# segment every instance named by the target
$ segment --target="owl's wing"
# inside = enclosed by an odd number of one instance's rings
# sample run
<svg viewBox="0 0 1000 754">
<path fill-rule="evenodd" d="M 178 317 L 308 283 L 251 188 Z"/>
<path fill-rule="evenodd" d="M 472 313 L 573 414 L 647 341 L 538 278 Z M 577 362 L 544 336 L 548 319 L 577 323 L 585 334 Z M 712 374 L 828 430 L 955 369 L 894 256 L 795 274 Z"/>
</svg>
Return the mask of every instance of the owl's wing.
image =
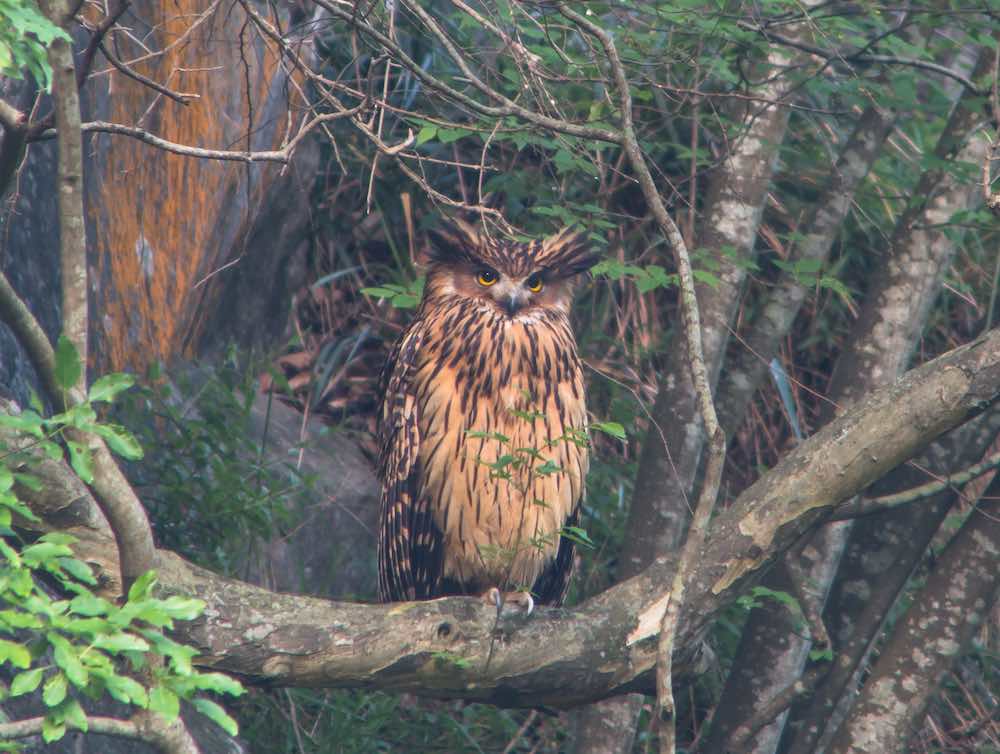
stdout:
<svg viewBox="0 0 1000 754">
<path fill-rule="evenodd" d="M 407 331 L 395 345 L 382 376 L 383 405 L 379 423 L 379 472 L 382 488 L 378 544 L 379 596 L 381 601 L 412 600 L 431 596 L 439 580 L 443 558 L 443 542 L 440 532 L 434 524 L 426 499 L 421 499 L 419 448 L 421 443 L 418 398 L 414 381 L 423 328 L 417 324 Z"/>
</svg>

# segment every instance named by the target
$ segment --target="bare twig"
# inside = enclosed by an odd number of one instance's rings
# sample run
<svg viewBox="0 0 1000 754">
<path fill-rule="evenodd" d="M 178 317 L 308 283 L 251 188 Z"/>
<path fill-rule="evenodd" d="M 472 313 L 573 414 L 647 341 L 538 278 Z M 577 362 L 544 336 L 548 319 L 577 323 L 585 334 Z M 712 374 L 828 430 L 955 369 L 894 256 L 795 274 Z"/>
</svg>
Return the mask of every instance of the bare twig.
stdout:
<svg viewBox="0 0 1000 754">
<path fill-rule="evenodd" d="M 199 754 L 199 748 L 178 719 L 169 724 L 153 712 L 141 711 L 128 720 L 101 716 L 87 716 L 88 732 L 125 738 L 150 743 L 166 754 Z M 36 717 L 0 724 L 0 740 L 9 741 L 41 734 L 44 721 L 44 717 Z"/>
<path fill-rule="evenodd" d="M 76 75 L 78 88 L 82 87 L 88 77 L 97 49 L 102 46 L 104 37 L 130 6 L 130 0 L 120 0 L 117 4 L 91 33 L 91 37 L 86 48 L 80 57 Z"/>
<path fill-rule="evenodd" d="M 430 23 L 427 27 L 451 55 L 456 55 L 464 61 L 459 65 L 464 75 L 470 76 L 474 86 L 499 104 L 494 106 L 484 104 L 445 83 L 427 72 L 396 43 L 377 29 L 361 20 L 353 11 L 338 6 L 328 0 L 315 0 L 318 4 L 335 17 L 345 22 L 386 49 L 396 61 L 405 67 L 426 86 L 482 115 L 493 117 L 515 116 L 542 128 L 561 133 L 611 143 L 620 143 L 621 135 L 611 130 L 583 125 L 544 115 L 524 107 L 507 98 L 481 81 L 472 70 L 448 37 L 424 10 L 415 4 L 410 6 L 413 11 L 425 24 Z"/>
<path fill-rule="evenodd" d="M 286 164 L 291 160 L 296 148 L 303 138 L 317 126 L 330 121 L 354 115 L 362 109 L 360 105 L 342 112 L 328 113 L 316 116 L 304 125 L 288 144 L 279 150 L 261 151 L 244 151 L 205 149 L 172 142 L 157 136 L 144 129 L 115 123 L 96 121 L 82 124 L 81 128 L 83 132 L 125 135 L 168 152 L 195 158 L 249 163 L 262 162 L 274 162 Z M 39 134 L 38 139 L 52 139 L 57 135 L 53 129 Z M 386 150 L 405 148 L 409 144 L 405 144 L 400 147 L 385 147 Z"/>
<path fill-rule="evenodd" d="M 660 728 L 660 752 L 670 754 L 675 750 L 675 707 L 672 690 L 672 660 L 675 633 L 683 605 L 686 580 L 707 534 L 709 520 L 718 494 L 725 457 L 725 436 L 717 421 L 702 349 L 700 320 L 690 259 L 682 234 L 670 216 L 655 184 L 634 131 L 630 87 L 612 36 L 588 18 L 564 5 L 559 5 L 561 13 L 599 41 L 606 55 L 612 72 L 620 110 L 622 145 L 660 230 L 670 243 L 679 274 L 685 340 L 689 357 L 692 381 L 697 395 L 701 416 L 709 441 L 709 450 L 703 484 L 686 541 L 676 568 L 660 626 L 657 660 L 657 692 Z"/>
<path fill-rule="evenodd" d="M 829 62 L 836 61 L 906 66 L 929 71 L 953 79 L 975 95 L 986 95 L 985 91 L 974 84 L 972 80 L 958 72 L 947 67 L 930 61 L 897 56 L 870 54 L 859 51 L 846 51 L 828 50 L 769 31 L 766 27 L 741 20 L 737 26 L 746 30 L 759 33 L 769 41 L 800 50 L 823 58 Z"/>
<path fill-rule="evenodd" d="M 98 42 L 98 46 L 109 62 L 122 74 L 186 107 L 191 100 L 200 98 L 200 94 L 194 93 L 175 92 L 127 66 L 115 57 L 102 42 Z"/>
<path fill-rule="evenodd" d="M 999 467 L 1000 467 L 1000 453 L 997 453 L 965 470 L 901 492 L 874 498 L 859 498 L 837 509 L 831 520 L 843 520 L 876 514 L 895 507 L 926 499 L 952 488 L 962 486 Z"/>
</svg>

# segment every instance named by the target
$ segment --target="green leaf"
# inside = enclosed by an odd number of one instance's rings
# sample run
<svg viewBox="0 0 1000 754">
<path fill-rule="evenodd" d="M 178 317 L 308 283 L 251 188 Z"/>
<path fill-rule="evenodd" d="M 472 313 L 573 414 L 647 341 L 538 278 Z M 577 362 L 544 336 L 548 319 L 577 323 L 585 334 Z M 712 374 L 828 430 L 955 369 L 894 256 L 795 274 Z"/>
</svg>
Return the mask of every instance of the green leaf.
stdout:
<svg viewBox="0 0 1000 754">
<path fill-rule="evenodd" d="M 86 715 L 80 704 L 76 699 L 70 698 L 63 705 L 61 711 L 64 722 L 81 731 L 87 732 L 89 727 Z"/>
<path fill-rule="evenodd" d="M 8 427 L 12 429 L 30 434 L 35 437 L 40 438 L 44 437 L 44 426 L 42 417 L 37 413 L 31 410 L 24 410 L 21 414 L 15 415 L 0 413 L 0 426 Z"/>
<path fill-rule="evenodd" d="M 831 662 L 834 657 L 833 652 L 831 647 L 827 646 L 826 648 L 820 649 L 814 649 L 810 651 L 809 656 L 810 660 L 816 662 L 822 661 Z"/>
<path fill-rule="evenodd" d="M 627 436 L 623 425 L 617 422 L 597 422 L 589 425 L 590 429 L 604 433 L 623 441 L 627 441 Z"/>
<path fill-rule="evenodd" d="M 414 295 L 408 294 L 401 294 L 394 297 L 391 302 L 394 308 L 405 309 L 416 308 L 420 302 L 420 298 Z"/>
<path fill-rule="evenodd" d="M 70 462 L 72 467 L 77 474 L 85 483 L 89 484 L 93 482 L 93 464 L 91 452 L 89 446 L 71 440 L 67 440 L 67 446 L 70 452 Z"/>
<path fill-rule="evenodd" d="M 199 599 L 179 596 L 172 596 L 163 601 L 162 606 L 165 611 L 171 618 L 188 621 L 198 617 L 204 610 L 206 606 L 205 602 Z"/>
<path fill-rule="evenodd" d="M 435 138 L 437 134 L 438 128 L 435 124 L 428 124 L 423 126 L 417 134 L 416 145 L 419 146 Z"/>
<path fill-rule="evenodd" d="M 96 586 L 98 582 L 89 565 L 75 558 L 68 558 L 60 558 L 58 562 L 61 567 L 78 581 L 92 586 Z"/>
<path fill-rule="evenodd" d="M 360 292 L 368 296 L 379 298 L 392 298 L 398 294 L 398 292 L 384 287 L 368 287 L 360 289 Z"/>
<path fill-rule="evenodd" d="M 560 532 L 562 536 L 578 544 L 588 548 L 594 548 L 595 544 L 584 529 L 574 526 L 564 526 Z"/>
<path fill-rule="evenodd" d="M 557 473 L 563 469 L 560 466 L 550 459 L 536 468 L 536 473 L 540 475 L 545 476 Z"/>
<path fill-rule="evenodd" d="M 106 375 L 98 379 L 91 387 L 88 394 L 88 400 L 91 402 L 111 402 L 119 393 L 132 387 L 135 383 L 135 379 L 133 375 L 124 373 L 115 373 Z"/>
<path fill-rule="evenodd" d="M 208 699 L 198 697 L 191 700 L 194 707 L 201 713 L 216 723 L 231 736 L 238 736 L 238 724 L 220 705 Z"/>
<path fill-rule="evenodd" d="M 65 673 L 69 681 L 79 688 L 86 687 L 88 680 L 88 673 L 80 661 L 76 648 L 63 637 L 50 631 L 47 635 L 49 642 L 53 647 L 53 657 L 56 663 Z"/>
<path fill-rule="evenodd" d="M 69 545 L 78 542 L 78 538 L 73 535 L 63 532 L 49 532 L 39 537 L 39 541 L 61 545 Z"/>
<path fill-rule="evenodd" d="M 151 595 L 152 589 L 156 582 L 156 571 L 151 569 L 140 576 L 131 586 L 128 593 L 128 602 L 136 602 L 147 598 Z"/>
<path fill-rule="evenodd" d="M 125 651 L 133 651 L 144 652 L 149 651 L 150 646 L 146 641 L 139 637 L 132 634 L 121 632 L 96 637 L 93 642 L 93 646 L 116 654 Z"/>
<path fill-rule="evenodd" d="M 104 599 L 91 594 L 81 594 L 72 599 L 70 603 L 70 611 L 76 614 L 86 616 L 93 616 L 106 615 L 111 611 L 112 607 L 111 603 Z"/>
<path fill-rule="evenodd" d="M 51 715 L 47 715 L 43 720 L 42 729 L 42 738 L 45 743 L 51 743 L 59 740 L 65 735 L 66 729 L 65 723 L 61 721 L 56 721 Z"/>
<path fill-rule="evenodd" d="M 458 128 L 438 128 L 436 134 L 439 141 L 444 144 L 448 144 L 470 135 L 475 135 L 477 132 L 468 129 Z"/>
<path fill-rule="evenodd" d="M 44 668 L 36 668 L 20 673 L 14 677 L 10 687 L 11 696 L 19 696 L 24 694 L 33 692 L 39 685 L 43 677 Z"/>
<path fill-rule="evenodd" d="M 210 673 L 199 673 L 195 675 L 193 679 L 195 687 L 201 690 L 234 696 L 239 696 L 245 693 L 245 689 L 241 683 L 233 678 L 223 673 L 212 672 Z"/>
<path fill-rule="evenodd" d="M 91 431 L 103 438 L 111 450 L 117 454 L 129 460 L 140 460 L 143 456 L 143 449 L 134 436 L 125 428 L 119 425 L 109 424 L 100 424 L 90 427 Z"/>
<path fill-rule="evenodd" d="M 165 610 L 161 601 L 151 599 L 139 603 L 139 609 L 136 614 L 136 618 L 159 628 L 172 628 L 172 620 Z"/>
<path fill-rule="evenodd" d="M 495 440 L 501 443 L 509 443 L 511 438 L 498 432 L 488 432 L 472 430 L 467 430 L 465 435 L 471 438 L 482 439 L 490 439 Z"/>
<path fill-rule="evenodd" d="M 81 362 L 76 346 L 64 335 L 60 335 L 57 344 L 55 355 L 55 364 L 54 375 L 58 386 L 64 390 L 68 390 L 76 385 L 82 374 Z"/>
<path fill-rule="evenodd" d="M 11 494 L 9 495 L 0 493 L 0 505 L 5 506 L 5 512 L 7 513 L 6 526 L 10 526 L 10 512 L 16 513 L 28 521 L 37 522 L 41 519 L 33 513 L 27 506 Z M 15 480 L 16 478 L 22 475 L 15 475 Z"/>
<path fill-rule="evenodd" d="M 148 707 L 149 701 L 147 691 L 140 683 L 129 677 L 115 674 L 110 674 L 103 678 L 108 694 L 119 702 L 135 704 L 143 708 Z"/>
<path fill-rule="evenodd" d="M 44 487 L 42 481 L 37 477 L 33 475 L 24 473 L 14 473 L 14 478 L 17 483 L 35 492 L 40 492 Z"/>
<path fill-rule="evenodd" d="M 708 287 L 717 288 L 721 280 L 714 274 L 705 270 L 696 268 L 692 270 L 692 276 L 695 281 L 710 286 Z"/>
<path fill-rule="evenodd" d="M 59 444 L 49 440 L 45 440 L 40 443 L 40 446 L 50 460 L 57 461 L 61 461 L 63 458 L 63 451 Z"/>
<path fill-rule="evenodd" d="M 6 492 L 12 488 L 14 483 L 14 474 L 5 466 L 0 464 L 0 493 Z"/>
<path fill-rule="evenodd" d="M 176 694 L 172 690 L 161 685 L 156 685 L 149 693 L 149 709 L 158 713 L 164 717 L 168 722 L 176 719 L 179 713 L 179 700 Z"/>
<path fill-rule="evenodd" d="M 44 625 L 41 619 L 30 613 L 17 610 L 4 610 L 0 612 L 0 624 L 13 629 L 36 628 L 40 628 Z"/>
<path fill-rule="evenodd" d="M 61 557 L 73 556 L 73 552 L 67 545 L 50 542 L 38 542 L 23 549 L 21 553 L 21 557 L 23 561 L 28 567 L 33 568 L 43 567 L 47 564 Z"/>
<path fill-rule="evenodd" d="M 56 673 L 48 678 L 43 687 L 42 699 L 46 706 L 50 707 L 54 707 L 60 704 L 66 698 L 68 687 L 66 676 L 62 673 Z"/>
<path fill-rule="evenodd" d="M 0 639 L 0 663 L 8 662 L 16 668 L 26 668 L 31 667 L 31 654 L 26 647 L 22 644 L 4 639 Z"/>
<path fill-rule="evenodd" d="M 152 645 L 156 653 L 168 658 L 175 673 L 181 676 L 190 676 L 193 672 L 192 660 L 198 653 L 195 648 L 179 643 L 165 636 L 160 631 L 144 629 L 140 632 Z"/>
</svg>

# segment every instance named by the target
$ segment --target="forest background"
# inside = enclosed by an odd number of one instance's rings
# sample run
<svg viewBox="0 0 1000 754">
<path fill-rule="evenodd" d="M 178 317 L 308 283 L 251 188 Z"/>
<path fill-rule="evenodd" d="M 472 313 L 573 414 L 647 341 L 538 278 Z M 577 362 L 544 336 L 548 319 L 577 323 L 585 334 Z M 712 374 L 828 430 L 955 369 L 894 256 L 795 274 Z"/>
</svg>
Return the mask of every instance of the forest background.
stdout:
<svg viewBox="0 0 1000 754">
<path fill-rule="evenodd" d="M 1000 667 L 998 663 L 1000 354 L 996 196 L 998 9 L 983 2 L 468 2 L 464 0 L 83 2 L 0 0 L 0 321 L 0 454 L 2 741 L 53 751 L 219 751 L 722 751 L 787 752 L 1000 751 Z M 574 313 L 595 429 L 579 563 L 568 608 L 499 619 L 474 600 L 450 599 L 401 609 L 373 605 L 377 489 L 370 466 L 377 377 L 389 343 L 414 313 L 427 228 L 458 214 L 505 238 L 538 237 L 570 224 L 586 231 L 603 256 Z"/>
</svg>

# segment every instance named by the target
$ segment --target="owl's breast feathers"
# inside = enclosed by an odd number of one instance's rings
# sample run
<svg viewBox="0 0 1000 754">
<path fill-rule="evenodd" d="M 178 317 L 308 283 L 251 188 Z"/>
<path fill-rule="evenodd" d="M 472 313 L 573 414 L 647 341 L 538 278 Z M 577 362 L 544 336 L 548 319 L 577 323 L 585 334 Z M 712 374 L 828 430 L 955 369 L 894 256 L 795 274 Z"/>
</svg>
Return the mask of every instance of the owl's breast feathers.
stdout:
<svg viewBox="0 0 1000 754">
<path fill-rule="evenodd" d="M 544 310 L 513 319 L 475 302 L 459 300 L 426 310 L 399 341 L 386 371 L 386 394 L 380 431 L 383 508 L 380 538 L 380 592 L 383 599 L 411 599 L 451 593 L 480 593 L 494 586 L 507 590 L 531 588 L 540 602 L 560 603 L 568 583 L 573 558 L 572 543 L 560 535 L 563 527 L 576 521 L 588 464 L 584 432 L 586 416 L 582 370 L 567 317 L 562 311 Z"/>
</svg>

